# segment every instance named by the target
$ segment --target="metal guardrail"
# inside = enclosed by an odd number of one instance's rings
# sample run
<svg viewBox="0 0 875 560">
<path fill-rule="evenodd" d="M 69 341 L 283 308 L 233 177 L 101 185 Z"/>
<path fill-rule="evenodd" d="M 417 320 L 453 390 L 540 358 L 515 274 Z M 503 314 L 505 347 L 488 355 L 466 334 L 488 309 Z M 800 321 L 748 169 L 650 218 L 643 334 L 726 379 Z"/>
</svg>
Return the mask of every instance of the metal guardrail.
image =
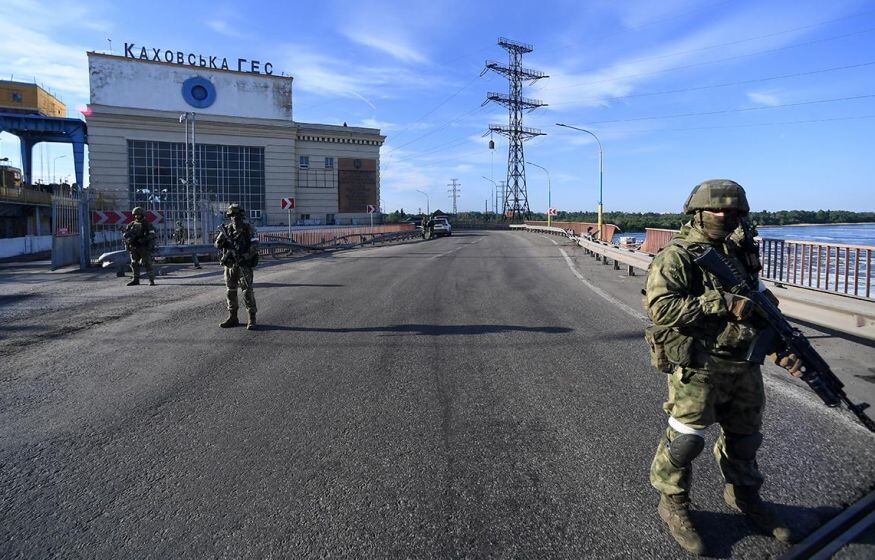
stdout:
<svg viewBox="0 0 875 560">
<path fill-rule="evenodd" d="M 421 233 L 414 229 L 405 229 L 400 231 L 353 233 L 327 239 L 321 237 L 319 243 L 309 245 L 300 243 L 294 239 L 290 240 L 276 233 L 259 233 L 259 255 L 277 258 L 289 255 L 296 251 L 323 251 L 349 249 L 357 247 L 421 237 Z M 196 266 L 199 266 L 198 257 L 216 255 L 218 250 L 211 244 L 199 244 L 195 245 L 165 245 L 156 247 L 152 257 L 161 258 L 176 257 L 191 258 Z M 118 276 L 123 276 L 129 263 L 128 250 L 115 250 L 101 254 L 96 261 L 104 267 L 116 267 Z"/>
<path fill-rule="evenodd" d="M 789 552 L 782 556 L 779 560 L 795 560 L 810 559 L 827 560 L 835 555 L 845 546 L 853 542 L 863 534 L 871 531 L 875 524 L 875 491 L 868 495 L 839 514 L 825 525 L 812 533 L 801 542 L 794 546 Z"/>
<path fill-rule="evenodd" d="M 781 310 L 789 317 L 870 340 L 875 340 L 875 300 L 810 288 L 806 286 L 798 286 L 768 278 L 763 278 L 764 283 L 772 290 L 781 302 Z M 635 270 L 646 271 L 654 255 L 601 242 L 574 237 L 575 242 L 587 252 L 606 265 L 612 263 L 615 269 L 619 269 L 621 263 L 627 266 L 627 273 L 631 276 L 635 275 Z M 548 233 L 555 233 L 555 228 L 531 226 L 518 226 L 513 229 L 523 229 Z"/>
</svg>

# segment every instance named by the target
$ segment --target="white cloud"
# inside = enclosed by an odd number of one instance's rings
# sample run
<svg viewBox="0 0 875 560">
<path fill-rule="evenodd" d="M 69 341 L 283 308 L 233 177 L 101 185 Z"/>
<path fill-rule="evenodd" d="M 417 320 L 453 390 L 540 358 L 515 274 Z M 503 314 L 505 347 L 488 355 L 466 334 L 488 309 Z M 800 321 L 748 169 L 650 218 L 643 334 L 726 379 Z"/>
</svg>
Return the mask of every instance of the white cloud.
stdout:
<svg viewBox="0 0 875 560">
<path fill-rule="evenodd" d="M 208 27 L 214 31 L 223 35 L 235 38 L 242 38 L 246 35 L 231 25 L 228 21 L 221 19 L 212 19 L 205 22 Z"/>
<path fill-rule="evenodd" d="M 342 31 L 343 35 L 354 42 L 374 49 L 385 53 L 402 62 L 413 62 L 421 64 L 429 63 L 427 58 L 410 45 L 403 39 L 396 37 L 389 38 L 383 32 L 379 36 L 371 35 L 358 31 Z"/>
<path fill-rule="evenodd" d="M 566 60 L 562 66 L 542 68 L 550 76 L 528 91 L 532 96 L 541 98 L 553 108 L 561 110 L 602 107 L 615 103 L 611 98 L 624 96 L 639 92 L 644 85 L 656 82 L 667 76 L 695 76 L 702 70 L 711 73 L 719 70 L 722 65 L 757 60 L 756 55 L 746 56 L 756 52 L 765 52 L 791 44 L 817 28 L 812 26 L 815 22 L 841 15 L 845 7 L 837 6 L 832 14 L 819 10 L 808 16 L 798 15 L 795 20 L 786 22 L 787 32 L 775 33 L 773 20 L 768 16 L 768 7 L 757 4 L 751 4 L 705 27 L 696 27 L 694 32 L 662 43 L 651 41 L 646 43 L 646 51 L 618 52 L 612 61 L 588 71 L 580 71 L 581 65 L 592 64 L 590 60 Z M 674 7 L 685 4 L 685 0 L 678 0 Z M 655 13 L 643 19 L 650 19 Z"/>
<path fill-rule="evenodd" d="M 776 106 L 782 104 L 782 101 L 777 94 L 765 92 L 748 92 L 747 97 L 756 104 L 767 106 Z"/>
</svg>

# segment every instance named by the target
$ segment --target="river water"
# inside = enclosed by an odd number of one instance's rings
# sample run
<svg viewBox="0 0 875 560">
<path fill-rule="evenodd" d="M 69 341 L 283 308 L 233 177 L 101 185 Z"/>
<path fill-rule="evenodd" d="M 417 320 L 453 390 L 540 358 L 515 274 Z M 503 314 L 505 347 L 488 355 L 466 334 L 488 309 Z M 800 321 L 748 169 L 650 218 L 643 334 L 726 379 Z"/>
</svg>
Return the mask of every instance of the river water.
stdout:
<svg viewBox="0 0 875 560">
<path fill-rule="evenodd" d="M 806 225 L 782 226 L 758 226 L 758 232 L 761 238 L 810 241 L 814 242 L 871 246 L 875 247 L 875 223 L 858 224 Z M 623 232 L 615 234 L 613 242 L 618 243 L 620 237 L 633 237 L 639 242 L 643 241 L 645 232 Z"/>
</svg>

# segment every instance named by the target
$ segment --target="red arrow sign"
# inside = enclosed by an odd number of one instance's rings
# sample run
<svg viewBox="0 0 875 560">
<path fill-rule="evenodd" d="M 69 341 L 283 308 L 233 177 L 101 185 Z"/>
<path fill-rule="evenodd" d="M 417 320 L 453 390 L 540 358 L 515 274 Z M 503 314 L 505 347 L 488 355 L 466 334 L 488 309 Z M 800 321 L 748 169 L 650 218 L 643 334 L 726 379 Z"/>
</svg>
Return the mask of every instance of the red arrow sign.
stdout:
<svg viewBox="0 0 875 560">
<path fill-rule="evenodd" d="M 281 201 L 281 209 L 286 210 L 296 209 L 296 203 L 295 198 L 282 198 Z"/>
<path fill-rule="evenodd" d="M 133 221 L 133 214 L 129 211 L 116 211 L 111 210 L 107 211 L 91 211 L 91 223 L 94 225 L 120 225 L 129 223 Z M 147 221 L 154 223 L 163 223 L 163 213 L 158 211 L 148 210 L 145 216 Z"/>
</svg>

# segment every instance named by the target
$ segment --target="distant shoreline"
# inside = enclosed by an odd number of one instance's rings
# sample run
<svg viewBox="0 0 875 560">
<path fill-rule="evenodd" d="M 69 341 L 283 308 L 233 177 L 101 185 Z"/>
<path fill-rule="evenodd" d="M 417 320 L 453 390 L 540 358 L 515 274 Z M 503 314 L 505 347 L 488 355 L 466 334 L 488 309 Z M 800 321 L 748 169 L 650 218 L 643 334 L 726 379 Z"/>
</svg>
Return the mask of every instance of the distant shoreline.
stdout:
<svg viewBox="0 0 875 560">
<path fill-rule="evenodd" d="M 757 225 L 758 229 L 768 228 L 789 227 L 817 227 L 842 226 L 865 225 L 875 225 L 875 222 L 850 222 L 846 223 L 825 223 L 803 224 L 789 224 L 781 225 L 777 224 L 763 225 Z"/>
</svg>

